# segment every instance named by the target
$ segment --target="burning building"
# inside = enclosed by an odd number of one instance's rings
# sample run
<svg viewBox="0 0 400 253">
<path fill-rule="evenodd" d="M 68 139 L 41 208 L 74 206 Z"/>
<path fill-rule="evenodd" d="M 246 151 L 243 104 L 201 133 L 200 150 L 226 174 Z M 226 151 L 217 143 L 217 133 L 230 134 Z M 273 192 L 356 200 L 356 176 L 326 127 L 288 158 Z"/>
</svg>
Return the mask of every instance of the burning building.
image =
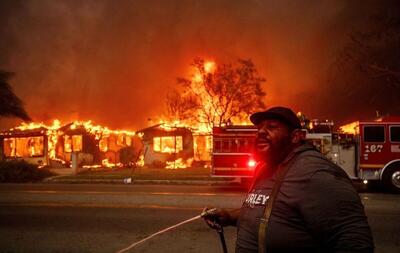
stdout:
<svg viewBox="0 0 400 253">
<path fill-rule="evenodd" d="M 193 160 L 194 152 L 194 144 L 192 131 L 184 127 L 167 127 L 162 124 L 160 124 L 138 131 L 142 138 L 144 146 L 144 164 L 157 167 L 176 168 L 181 168 L 190 167 Z"/>
<path fill-rule="evenodd" d="M 142 143 L 140 139 L 134 132 L 124 131 L 115 131 L 99 126 L 92 125 L 91 122 L 75 122 L 64 126 L 58 130 L 58 141 L 56 147 L 56 156 L 57 160 L 62 160 L 69 164 L 76 163 L 74 166 L 83 167 L 113 167 L 133 164 L 137 161 L 142 150 Z"/>
<path fill-rule="evenodd" d="M 0 148 L 1 152 L 0 156 L 1 160 L 18 159 L 23 159 L 31 163 L 40 165 L 40 166 L 49 164 L 48 140 L 47 129 L 43 127 L 38 127 L 40 128 L 23 130 L 19 129 L 12 129 L 9 131 L 0 133 Z"/>
<path fill-rule="evenodd" d="M 163 123 L 141 130 L 137 133 L 129 131 L 111 130 L 106 127 L 94 125 L 89 121 L 84 122 L 78 121 L 63 125 L 58 121 L 54 121 L 52 125 L 47 125 L 40 123 L 23 124 L 15 128 L 0 133 L 0 159 L 23 159 L 29 162 L 43 166 L 47 165 L 53 168 L 87 168 L 134 166 L 148 166 L 172 168 L 182 168 L 191 167 L 193 162 L 202 166 L 211 162 L 212 138 L 211 134 L 204 131 L 200 131 L 177 123 L 173 124 Z"/>
<path fill-rule="evenodd" d="M 29 162 L 41 165 L 49 165 L 52 167 L 71 167 L 75 168 L 80 167 L 84 168 L 97 167 L 113 167 L 133 164 L 137 162 L 140 156 L 143 147 L 141 139 L 134 132 L 126 131 L 117 131 L 111 130 L 105 127 L 93 125 L 90 121 L 84 122 L 77 121 L 63 126 L 56 120 L 51 127 L 43 124 L 24 124 L 14 129 L 0 133 L 1 155 L 1 159 L 23 159 Z"/>
</svg>

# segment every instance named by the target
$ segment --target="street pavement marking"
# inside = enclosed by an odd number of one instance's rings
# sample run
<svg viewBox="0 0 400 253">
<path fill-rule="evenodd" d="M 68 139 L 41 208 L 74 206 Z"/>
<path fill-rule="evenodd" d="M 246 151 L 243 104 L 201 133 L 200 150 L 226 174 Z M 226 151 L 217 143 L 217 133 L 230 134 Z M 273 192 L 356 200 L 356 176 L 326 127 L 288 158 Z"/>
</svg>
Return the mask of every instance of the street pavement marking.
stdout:
<svg viewBox="0 0 400 253">
<path fill-rule="evenodd" d="M 99 208 L 114 208 L 118 209 L 121 208 L 144 209 L 155 209 L 178 210 L 201 210 L 205 207 L 190 207 L 172 206 L 152 205 L 130 204 L 119 205 L 117 204 L 102 204 L 80 203 L 66 203 L 44 202 L 23 202 L 25 203 L 17 202 L 0 203 L 0 206 L 6 206 L 11 207 L 9 206 L 36 207 L 76 207 Z"/>
<path fill-rule="evenodd" d="M 18 193 L 41 194 L 73 194 L 80 195 L 84 194 L 103 195 L 119 195 L 123 194 L 134 195 L 174 195 L 183 196 L 181 195 L 190 196 L 238 196 L 246 194 L 244 193 L 194 193 L 172 192 L 117 192 L 95 191 L 62 191 L 42 190 L 19 190 L 15 191 L 0 191 L 0 194 L 7 193 Z"/>
</svg>

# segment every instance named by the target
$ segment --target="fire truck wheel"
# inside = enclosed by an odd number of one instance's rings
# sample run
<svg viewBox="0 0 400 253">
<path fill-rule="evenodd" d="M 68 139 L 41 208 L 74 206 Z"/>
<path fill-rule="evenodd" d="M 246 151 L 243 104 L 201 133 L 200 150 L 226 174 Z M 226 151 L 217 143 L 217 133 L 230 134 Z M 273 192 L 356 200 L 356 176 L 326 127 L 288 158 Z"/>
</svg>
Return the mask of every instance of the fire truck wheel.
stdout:
<svg viewBox="0 0 400 253">
<path fill-rule="evenodd" d="M 387 169 L 384 173 L 383 176 L 383 182 L 385 186 L 389 191 L 397 193 L 400 193 L 400 162 L 398 162 L 391 165 Z"/>
</svg>

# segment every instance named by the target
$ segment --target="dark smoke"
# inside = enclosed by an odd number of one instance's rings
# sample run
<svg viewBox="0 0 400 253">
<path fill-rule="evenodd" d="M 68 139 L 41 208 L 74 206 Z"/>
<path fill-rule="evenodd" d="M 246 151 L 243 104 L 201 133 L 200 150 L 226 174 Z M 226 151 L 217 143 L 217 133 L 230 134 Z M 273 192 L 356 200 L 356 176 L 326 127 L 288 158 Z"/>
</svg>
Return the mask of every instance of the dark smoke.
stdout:
<svg viewBox="0 0 400 253">
<path fill-rule="evenodd" d="M 338 120 L 344 120 L 341 113 L 330 111 L 316 98 L 325 92 L 327 72 L 337 53 L 347 40 L 350 32 L 362 23 L 374 5 L 364 1 L 282 1 L 278 0 L 262 1 L 203 0 L 195 1 L 124 1 L 102 0 L 82 1 L 40 0 L 0 1 L 0 69 L 17 73 L 11 83 L 17 95 L 21 97 L 34 121 L 47 121 L 56 118 L 66 121 L 74 119 L 90 119 L 113 128 L 125 128 L 138 129 L 147 126 L 149 118 L 155 120 L 165 111 L 164 100 L 168 86 L 176 86 L 176 77 L 188 75 L 190 62 L 197 56 L 223 62 L 234 62 L 239 58 L 251 58 L 260 72 L 267 80 L 264 89 L 267 93 L 266 105 L 288 105 L 312 117 L 324 118 L 328 116 Z M 2 119 L 3 125 L 9 124 Z"/>
</svg>

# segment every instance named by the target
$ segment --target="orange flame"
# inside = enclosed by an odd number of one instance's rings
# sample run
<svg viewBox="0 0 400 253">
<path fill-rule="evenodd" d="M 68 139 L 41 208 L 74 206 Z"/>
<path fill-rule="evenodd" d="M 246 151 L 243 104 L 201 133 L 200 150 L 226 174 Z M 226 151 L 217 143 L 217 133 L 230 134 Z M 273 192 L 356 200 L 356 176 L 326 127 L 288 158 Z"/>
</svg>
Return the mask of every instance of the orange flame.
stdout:
<svg viewBox="0 0 400 253">
<path fill-rule="evenodd" d="M 340 132 L 350 134 L 355 134 L 359 133 L 359 122 L 357 121 L 358 122 L 354 122 L 341 126 L 339 129 Z"/>
<path fill-rule="evenodd" d="M 71 124 L 70 129 L 75 129 L 79 127 L 84 127 L 86 131 L 95 135 L 97 139 L 99 139 L 103 136 L 107 136 L 111 134 L 114 134 L 119 135 L 124 134 L 130 136 L 134 136 L 136 133 L 132 131 L 122 130 L 111 130 L 107 127 L 105 127 L 98 125 L 94 125 L 91 120 L 87 121 L 74 121 L 72 125 Z"/>
<path fill-rule="evenodd" d="M 216 67 L 216 63 L 212 61 L 206 61 L 204 64 L 204 69 L 206 73 L 210 73 L 214 72 Z"/>
<path fill-rule="evenodd" d="M 110 168 L 117 167 L 121 167 L 124 166 L 120 163 L 112 163 L 108 161 L 110 160 L 106 159 L 103 159 L 102 162 L 102 166 L 105 167 Z"/>
<path fill-rule="evenodd" d="M 136 166 L 141 167 L 143 167 L 145 164 L 144 159 L 144 155 L 140 155 L 138 161 L 136 162 Z"/>
<path fill-rule="evenodd" d="M 193 158 L 190 158 L 185 161 L 184 163 L 182 158 L 179 158 L 174 161 L 168 161 L 167 160 L 165 169 L 181 169 L 185 168 L 190 167 L 193 161 Z"/>
</svg>

